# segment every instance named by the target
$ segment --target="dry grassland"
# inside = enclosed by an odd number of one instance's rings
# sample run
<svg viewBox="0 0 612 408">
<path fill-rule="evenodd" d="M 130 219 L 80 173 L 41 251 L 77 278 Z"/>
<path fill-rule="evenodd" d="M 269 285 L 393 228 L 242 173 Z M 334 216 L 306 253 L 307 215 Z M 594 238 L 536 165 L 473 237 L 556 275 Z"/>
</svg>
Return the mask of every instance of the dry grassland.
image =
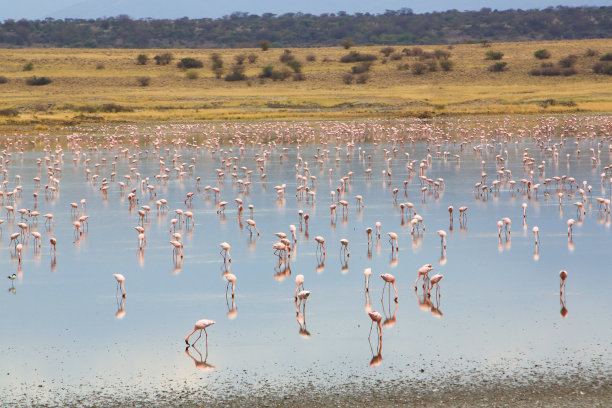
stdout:
<svg viewBox="0 0 612 408">
<path fill-rule="evenodd" d="M 57 49 L 0 49 L 0 74 L 9 80 L 0 86 L 0 125 L 13 126 L 38 124 L 43 126 L 98 122 L 130 122 L 257 119 L 342 119 L 376 117 L 388 118 L 475 115 L 536 114 L 558 112 L 612 112 L 612 76 L 593 74 L 592 67 L 598 60 L 598 56 L 585 56 L 588 48 L 603 53 L 612 52 L 612 43 L 609 39 L 558 42 L 495 43 L 488 47 L 477 44 L 446 46 L 421 46 L 424 51 L 444 50 L 450 52 L 454 67 L 451 72 L 437 71 L 415 76 L 410 69 L 419 59 L 405 56 L 400 60 L 382 62 L 381 46 L 355 47 L 350 50 L 378 55 L 366 84 L 344 84 L 343 77 L 355 64 L 338 62 L 348 51 L 338 47 L 291 49 L 296 59 L 303 63 L 304 81 L 259 79 L 263 66 L 274 65 L 277 70 L 285 66 L 278 60 L 284 49 L 271 49 L 265 52 L 258 49 L 187 50 Z M 529 71 L 540 66 L 542 61 L 534 58 L 533 52 L 543 47 L 553 55 L 548 61 L 554 63 L 571 53 L 579 57 L 575 66 L 578 73 L 572 76 L 543 77 L 529 75 Z M 223 57 L 225 72 L 233 64 L 235 55 L 255 54 L 258 58 L 252 65 L 245 61 L 247 81 L 228 82 L 214 77 L 210 58 L 213 52 Z M 204 62 L 204 68 L 191 70 L 197 72 L 198 79 L 188 79 L 185 71 L 177 68 L 176 62 L 183 57 L 194 57 Z M 508 68 L 506 72 L 494 73 L 487 69 L 494 61 L 485 60 L 484 55 L 488 50 L 501 51 Z M 27 86 L 25 80 L 33 75 L 50 77 L 54 82 L 43 86 Z M 165 52 L 172 52 L 175 60 L 166 66 L 155 65 L 152 57 Z M 100 106 L 111 103 L 133 110 L 129 112 L 102 112 Z M 143 53 L 150 59 L 147 65 L 136 65 L 136 56 Z M 150 77 L 149 86 L 138 85 L 138 77 Z M 34 70 L 24 72 L 23 67 L 30 60 Z M 409 70 L 398 70 L 398 64 L 408 64 Z M 309 55 L 315 56 L 315 61 L 306 61 Z M 396 45 L 395 50 L 399 52 L 405 47 Z"/>
</svg>

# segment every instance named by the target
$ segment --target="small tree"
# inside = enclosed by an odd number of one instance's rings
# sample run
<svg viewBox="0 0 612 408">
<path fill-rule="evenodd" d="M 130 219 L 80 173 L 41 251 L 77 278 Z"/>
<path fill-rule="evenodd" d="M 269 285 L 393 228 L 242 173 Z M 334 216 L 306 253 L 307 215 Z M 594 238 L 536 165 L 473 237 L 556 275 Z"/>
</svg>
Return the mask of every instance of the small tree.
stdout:
<svg viewBox="0 0 612 408">
<path fill-rule="evenodd" d="M 501 60 L 504 54 L 501 52 L 490 50 L 485 53 L 485 59 L 488 60 Z"/>
<path fill-rule="evenodd" d="M 183 58 L 177 63 L 177 67 L 181 69 L 189 69 L 202 68 L 203 66 L 203 62 L 197 59 L 189 57 L 185 58 Z"/>
<path fill-rule="evenodd" d="M 259 45 L 262 51 L 266 51 L 270 48 L 271 44 L 270 41 L 266 40 L 263 40 L 259 42 Z"/>
<path fill-rule="evenodd" d="M 212 71 L 214 72 L 217 79 L 221 78 L 223 74 L 223 61 L 220 55 L 216 53 L 212 53 L 210 57 L 212 65 Z"/>
<path fill-rule="evenodd" d="M 386 57 L 388 57 L 396 50 L 392 47 L 385 47 L 380 50 L 380 52 Z"/>
<path fill-rule="evenodd" d="M 26 79 L 26 84 L 32 86 L 39 86 L 46 85 L 52 82 L 51 78 L 45 77 L 41 77 L 33 76 L 31 77 Z"/>
<path fill-rule="evenodd" d="M 506 67 L 507 63 L 505 62 L 497 62 L 488 67 L 488 70 L 491 72 L 502 72 L 506 70 L 507 69 Z"/>
<path fill-rule="evenodd" d="M 288 60 L 287 64 L 294 72 L 295 73 L 301 73 L 302 67 L 302 63 L 295 59 L 293 59 L 289 61 Z"/>
<path fill-rule="evenodd" d="M 259 57 L 255 54 L 252 53 L 247 56 L 247 57 L 249 64 L 252 64 L 256 62 L 258 58 Z"/>
<path fill-rule="evenodd" d="M 157 65 L 168 65 L 173 59 L 173 55 L 170 53 L 162 53 L 164 54 L 154 56 L 154 60 L 155 60 Z"/>
<path fill-rule="evenodd" d="M 342 43 L 340 43 L 343 48 L 348 50 L 349 49 L 354 45 L 353 41 L 346 39 L 345 39 L 340 42 Z"/>
<path fill-rule="evenodd" d="M 412 73 L 415 75 L 421 75 L 425 73 L 428 69 L 427 65 L 421 62 L 417 62 L 412 65 Z"/>
<path fill-rule="evenodd" d="M 149 58 L 148 57 L 146 54 L 139 54 L 137 57 L 137 65 L 146 65 L 148 61 Z"/>
<path fill-rule="evenodd" d="M 534 57 L 538 59 L 547 59 L 551 57 L 551 53 L 548 50 L 544 49 L 540 49 L 534 52 Z"/>
<path fill-rule="evenodd" d="M 563 67 L 564 68 L 572 68 L 575 64 L 579 58 L 575 55 L 569 55 L 559 60 L 559 66 Z"/>
<path fill-rule="evenodd" d="M 245 67 L 242 65 L 234 64 L 231 68 L 231 72 L 225 77 L 225 81 L 238 81 L 245 80 L 246 76 L 244 72 Z"/>
</svg>

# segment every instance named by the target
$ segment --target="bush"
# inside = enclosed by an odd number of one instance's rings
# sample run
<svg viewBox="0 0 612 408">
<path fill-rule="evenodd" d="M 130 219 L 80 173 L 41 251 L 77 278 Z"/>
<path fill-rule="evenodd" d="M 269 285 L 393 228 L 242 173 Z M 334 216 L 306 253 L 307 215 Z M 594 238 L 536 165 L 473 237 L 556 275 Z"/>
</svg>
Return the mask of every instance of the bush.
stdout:
<svg viewBox="0 0 612 408">
<path fill-rule="evenodd" d="M 485 53 L 485 59 L 488 60 L 501 60 L 504 54 L 501 52 L 490 50 Z"/>
<path fill-rule="evenodd" d="M 550 62 L 544 62 L 542 63 L 541 64 L 541 68 L 549 68 L 554 66 L 554 64 Z"/>
<path fill-rule="evenodd" d="M 435 56 L 433 57 L 439 60 L 445 60 L 449 58 L 450 58 L 451 54 L 449 51 L 441 50 L 435 50 L 433 55 Z"/>
<path fill-rule="evenodd" d="M 148 61 L 149 58 L 148 57 L 146 54 L 139 54 L 137 57 L 137 65 L 146 65 Z"/>
<path fill-rule="evenodd" d="M 419 56 L 423 55 L 424 51 L 419 47 L 413 47 L 412 49 L 408 48 L 405 48 L 401 51 L 407 56 Z"/>
<path fill-rule="evenodd" d="M 350 73 L 345 73 L 344 75 L 343 73 L 342 79 L 343 83 L 349 85 L 347 84 L 351 84 L 353 81 L 353 75 Z"/>
<path fill-rule="evenodd" d="M 186 78 L 192 80 L 194 80 L 198 78 L 199 76 L 197 72 L 195 71 L 187 71 L 186 74 Z"/>
<path fill-rule="evenodd" d="M 136 80 L 138 85 L 144 87 L 149 86 L 151 78 L 149 77 L 144 76 L 142 77 L 137 77 Z"/>
<path fill-rule="evenodd" d="M 376 55 L 370 54 L 361 54 L 357 51 L 351 51 L 350 53 L 342 57 L 341 56 L 340 62 L 347 63 L 357 62 L 368 61 L 373 61 L 377 59 Z"/>
<path fill-rule="evenodd" d="M 287 65 L 297 74 L 301 73 L 302 67 L 302 63 L 295 59 L 291 59 L 291 60 L 287 62 Z"/>
<path fill-rule="evenodd" d="M 13 108 L 6 108 L 4 109 L 0 109 L 0 116 L 13 117 L 15 117 L 19 115 L 19 111 L 17 109 Z"/>
<path fill-rule="evenodd" d="M 133 108 L 126 107 L 113 103 L 107 103 L 109 104 L 104 104 L 100 106 L 99 111 L 108 113 L 127 112 L 133 112 Z"/>
<path fill-rule="evenodd" d="M 8 78 L 4 76 L 0 76 L 0 84 L 4 84 L 8 83 Z"/>
<path fill-rule="evenodd" d="M 243 65 L 243 64 L 246 59 L 246 55 L 242 54 L 239 54 L 234 56 L 235 63 L 238 65 Z"/>
<path fill-rule="evenodd" d="M 401 71 L 408 70 L 409 68 L 409 64 L 405 63 L 406 64 L 399 64 L 397 65 L 397 69 Z"/>
<path fill-rule="evenodd" d="M 367 73 L 362 73 L 356 76 L 356 83 L 359 84 L 365 84 L 370 79 L 370 75 Z"/>
<path fill-rule="evenodd" d="M 287 49 L 286 48 L 279 58 L 280 62 L 285 63 L 286 63 L 295 58 L 292 54 L 291 50 Z"/>
<path fill-rule="evenodd" d="M 189 57 L 185 58 L 183 58 L 177 63 L 177 67 L 181 69 L 193 69 L 202 68 L 203 66 L 203 62 L 197 59 Z"/>
<path fill-rule="evenodd" d="M 245 69 L 243 65 L 235 64 L 231 67 L 231 72 L 225 77 L 225 81 L 239 81 L 244 80 L 247 78 L 244 72 Z"/>
<path fill-rule="evenodd" d="M 216 53 L 212 53 L 210 57 L 212 66 L 212 71 L 214 72 L 217 79 L 221 78 L 223 74 L 223 63 L 222 59 L 220 55 Z"/>
<path fill-rule="evenodd" d="M 270 48 L 271 44 L 270 41 L 266 40 L 263 40 L 259 42 L 259 45 L 262 51 L 266 51 Z"/>
<path fill-rule="evenodd" d="M 294 81 L 304 81 L 306 78 L 304 74 L 300 72 L 299 73 L 295 72 L 292 77 Z"/>
<path fill-rule="evenodd" d="M 598 51 L 594 50 L 590 48 L 588 48 L 585 53 L 585 56 L 589 57 L 593 57 L 598 55 Z"/>
<path fill-rule="evenodd" d="M 171 53 L 162 53 L 164 54 L 154 56 L 154 60 L 155 60 L 157 65 L 167 65 L 172 61 L 174 57 Z"/>
<path fill-rule="evenodd" d="M 380 50 L 380 51 L 385 57 L 389 57 L 391 54 L 395 52 L 395 49 L 392 47 L 385 47 Z"/>
<path fill-rule="evenodd" d="M 373 62 L 367 61 L 365 61 L 356 66 L 353 66 L 351 70 L 353 75 L 354 74 L 361 74 L 369 71 L 371 67 L 372 63 Z"/>
<path fill-rule="evenodd" d="M 403 57 L 404 56 L 400 53 L 394 53 L 390 55 L 390 60 L 395 61 L 401 60 Z"/>
<path fill-rule="evenodd" d="M 593 67 L 593 72 L 597 74 L 603 74 L 612 75 L 612 65 L 611 63 L 603 62 L 604 61 L 596 63 Z"/>
<path fill-rule="evenodd" d="M 283 81 L 289 77 L 290 75 L 291 77 L 291 72 L 285 68 L 279 71 L 277 70 L 273 70 L 271 75 L 271 79 L 275 81 Z"/>
<path fill-rule="evenodd" d="M 27 78 L 25 82 L 26 82 L 27 85 L 35 86 L 39 86 L 46 85 L 52 82 L 51 78 L 45 77 L 40 77 L 32 76 L 34 77 Z"/>
<path fill-rule="evenodd" d="M 429 71 L 432 72 L 436 72 L 438 69 L 438 65 L 436 59 L 427 61 L 426 65 L 427 65 Z"/>
<path fill-rule="evenodd" d="M 421 75 L 425 73 L 428 69 L 427 65 L 421 62 L 416 62 L 416 63 L 412 65 L 412 73 L 415 75 Z"/>
<path fill-rule="evenodd" d="M 454 66 L 454 62 L 448 59 L 444 59 L 439 61 L 439 64 L 442 70 L 447 72 L 452 70 Z"/>
<path fill-rule="evenodd" d="M 258 58 L 259 57 L 255 54 L 250 54 L 246 57 L 250 65 L 251 64 L 255 63 Z"/>
<path fill-rule="evenodd" d="M 600 57 L 600 61 L 612 61 L 612 53 L 607 53 Z"/>
<path fill-rule="evenodd" d="M 547 59 L 551 57 L 551 53 L 548 50 L 544 49 L 540 49 L 534 52 L 534 57 L 538 59 Z"/>
<path fill-rule="evenodd" d="M 270 65 L 269 65 L 262 67 L 262 73 L 258 76 L 261 78 L 271 78 L 274 70 L 274 66 Z"/>
<path fill-rule="evenodd" d="M 558 64 L 562 67 L 565 68 L 570 68 L 574 66 L 578 59 L 579 58 L 575 55 L 568 55 L 560 60 Z"/>
<path fill-rule="evenodd" d="M 105 65 L 102 63 L 98 63 L 96 66 L 96 70 L 101 70 L 105 69 Z"/>
<path fill-rule="evenodd" d="M 507 69 L 506 67 L 507 63 L 505 62 L 497 62 L 488 67 L 488 70 L 491 72 L 502 72 L 506 70 Z"/>
<path fill-rule="evenodd" d="M 346 39 L 345 39 L 341 41 L 341 46 L 345 49 L 349 49 L 354 45 L 353 41 Z"/>
<path fill-rule="evenodd" d="M 314 54 L 310 54 L 306 56 L 306 60 L 309 62 L 315 62 L 316 60 L 316 56 Z"/>
<path fill-rule="evenodd" d="M 27 61 L 29 62 L 25 63 L 22 69 L 24 70 L 22 71 L 32 71 L 33 69 L 33 62 L 31 61 Z"/>
</svg>

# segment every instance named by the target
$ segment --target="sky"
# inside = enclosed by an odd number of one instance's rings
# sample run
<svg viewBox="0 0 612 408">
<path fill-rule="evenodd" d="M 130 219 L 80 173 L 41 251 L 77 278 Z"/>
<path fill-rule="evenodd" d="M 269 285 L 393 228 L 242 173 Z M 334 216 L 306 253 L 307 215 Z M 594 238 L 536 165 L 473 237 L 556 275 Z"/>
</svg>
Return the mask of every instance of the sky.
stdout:
<svg viewBox="0 0 612 408">
<path fill-rule="evenodd" d="M 410 8 L 416 13 L 421 13 L 454 9 L 461 10 L 478 10 L 484 7 L 501 10 L 512 9 L 540 9 L 552 6 L 610 6 L 610 0 L 515 0 L 511 2 L 504 0 L 474 0 L 468 1 L 446 0 L 432 0 L 419 2 L 402 0 L 338 0 L 334 1 L 324 0 L 297 1 L 293 0 L 236 0 L 230 1 L 216 0 L 46 0 L 0 0 L 0 21 L 9 19 L 80 18 L 98 18 L 109 17 L 125 14 L 135 19 L 144 18 L 218 18 L 239 11 L 260 15 L 264 13 L 282 14 L 292 12 L 299 12 L 317 14 L 344 11 L 351 14 L 357 12 L 381 13 L 387 10 L 398 10 L 402 8 Z"/>
</svg>

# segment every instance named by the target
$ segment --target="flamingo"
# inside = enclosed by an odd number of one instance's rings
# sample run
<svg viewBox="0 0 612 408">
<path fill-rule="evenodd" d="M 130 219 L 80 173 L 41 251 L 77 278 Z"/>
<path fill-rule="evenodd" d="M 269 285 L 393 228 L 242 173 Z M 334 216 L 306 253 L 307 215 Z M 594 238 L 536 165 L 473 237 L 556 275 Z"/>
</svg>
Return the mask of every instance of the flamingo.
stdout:
<svg viewBox="0 0 612 408">
<path fill-rule="evenodd" d="M 298 274 L 295 279 L 296 285 L 296 290 L 294 296 L 295 300 L 297 300 L 298 292 L 301 286 L 303 290 L 304 276 L 305 275 L 299 274 Z"/>
<path fill-rule="evenodd" d="M 206 336 L 206 342 L 207 340 L 207 335 L 206 328 L 210 326 L 215 324 L 214 320 L 205 319 L 201 319 L 201 320 L 196 321 L 193 331 L 188 334 L 185 339 L 185 343 L 189 346 L 193 346 L 201 337 L 201 336 L 203 330 Z M 190 345 L 189 343 L 189 339 L 197 330 L 201 331 L 197 339 Z"/>
<path fill-rule="evenodd" d="M 379 338 L 382 338 L 382 326 L 381 324 L 382 320 L 382 316 L 379 312 L 375 311 L 369 311 L 368 314 L 372 321 L 370 331 L 368 338 L 370 338 L 373 324 L 376 323 L 378 327 L 377 328 L 379 336 Z"/>
<path fill-rule="evenodd" d="M 437 233 L 440 236 L 441 240 L 441 245 L 443 249 L 446 249 L 446 232 L 442 230 L 438 230 Z"/>
<path fill-rule="evenodd" d="M 561 270 L 559 274 L 561 280 L 560 289 L 560 293 L 562 293 L 565 285 L 565 281 L 568 276 L 568 274 L 566 270 Z"/>
<path fill-rule="evenodd" d="M 435 285 L 438 290 L 439 288 L 439 283 L 443 276 L 442 274 L 435 274 L 435 275 L 431 277 L 430 281 L 431 285 L 428 290 L 427 292 L 428 298 L 430 295 L 431 290 L 434 286 Z"/>
<path fill-rule="evenodd" d="M 398 237 L 396 233 L 392 232 L 388 232 L 389 240 L 390 243 L 393 251 L 394 247 L 393 244 L 395 241 L 395 250 L 399 250 L 398 243 Z"/>
<path fill-rule="evenodd" d="M 317 242 L 317 250 L 318 252 L 320 248 L 324 257 L 325 255 L 325 245 L 324 247 L 325 239 L 321 236 L 317 236 L 313 239 Z"/>
<path fill-rule="evenodd" d="M 416 291 L 417 287 L 417 284 L 422 275 L 423 277 L 423 281 L 425 285 L 425 278 L 430 271 L 434 270 L 434 267 L 430 264 L 426 264 L 419 268 L 417 278 L 414 285 Z"/>
<path fill-rule="evenodd" d="M 365 291 L 368 292 L 369 290 L 369 280 L 372 272 L 371 268 L 366 268 L 364 269 L 365 283 Z"/>
<path fill-rule="evenodd" d="M 341 245 L 340 252 L 342 254 L 344 253 L 348 259 L 349 256 L 350 258 L 350 252 L 348 248 L 348 244 L 349 242 L 348 240 L 343 238 L 343 239 L 340 240 Z"/>
<path fill-rule="evenodd" d="M 227 262 L 231 263 L 231 256 L 229 250 L 230 252 L 231 245 L 226 242 L 222 242 L 220 245 L 221 249 L 220 253 L 223 257 L 224 262 L 229 261 Z"/>
<path fill-rule="evenodd" d="M 116 280 L 118 285 L 118 289 L 120 289 L 122 293 L 122 297 L 126 298 L 126 293 L 124 289 L 124 285 L 125 279 L 124 275 L 116 273 L 113 275 Z"/>
<path fill-rule="evenodd" d="M 228 273 L 224 275 L 224 276 L 227 281 L 226 291 L 226 295 L 227 297 L 227 292 L 229 288 L 230 282 L 232 286 L 232 298 L 234 298 L 235 290 L 235 286 L 237 278 L 236 275 L 235 275 L 231 273 Z"/>
<path fill-rule="evenodd" d="M 380 276 L 384 281 L 385 283 L 383 287 L 383 296 L 384 294 L 384 290 L 386 285 L 388 284 L 392 285 L 396 295 L 395 300 L 396 303 L 398 300 L 398 293 L 395 284 L 395 278 L 392 274 L 386 273 L 382 274 L 380 274 Z"/>
</svg>

